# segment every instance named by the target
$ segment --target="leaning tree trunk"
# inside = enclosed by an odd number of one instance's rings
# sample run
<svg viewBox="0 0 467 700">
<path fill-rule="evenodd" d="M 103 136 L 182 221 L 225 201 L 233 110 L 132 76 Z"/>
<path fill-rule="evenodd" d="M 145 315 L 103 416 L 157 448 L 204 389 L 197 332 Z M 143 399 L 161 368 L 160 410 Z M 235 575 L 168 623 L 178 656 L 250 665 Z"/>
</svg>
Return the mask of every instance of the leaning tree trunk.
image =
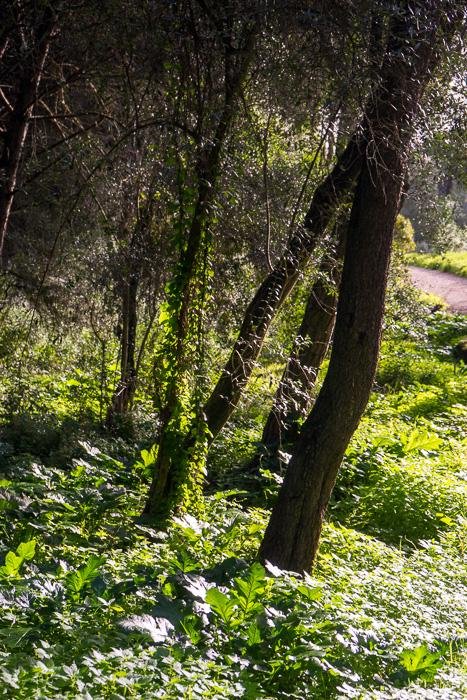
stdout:
<svg viewBox="0 0 467 700">
<path fill-rule="evenodd" d="M 329 175 L 316 189 L 302 227 L 293 232 L 283 255 L 275 267 L 265 279 L 247 308 L 237 341 L 213 391 L 203 409 L 210 435 L 209 439 L 212 443 L 232 414 L 251 375 L 261 351 L 263 343 L 277 312 L 301 275 L 317 245 L 336 216 L 341 205 L 353 188 L 359 173 L 368 136 L 365 123 L 357 129 Z M 381 28 L 374 19 L 370 36 L 370 55 L 375 86 L 379 73 L 379 68 L 384 51 L 381 47 Z"/>
<path fill-rule="evenodd" d="M 247 308 L 237 341 L 216 385 L 204 408 L 211 441 L 218 435 L 236 407 L 261 351 L 262 345 L 276 313 L 293 288 L 310 259 L 313 252 L 337 214 L 339 208 L 352 188 L 360 170 L 361 164 L 361 153 L 365 143 L 363 135 L 355 134 L 331 171 L 315 192 L 303 225 L 291 236 L 285 251 L 274 269 L 264 280 Z"/>
<path fill-rule="evenodd" d="M 19 85 L 18 94 L 3 137 L 4 147 L 0 158 L 3 170 L 0 194 L 0 261 L 3 261 L 3 250 L 16 188 L 19 168 L 26 140 L 31 115 L 36 99 L 52 37 L 56 28 L 56 21 L 55 14 L 48 4 L 45 9 L 43 18 L 37 29 L 36 38 L 35 55 L 25 60 L 24 73 Z"/>
<path fill-rule="evenodd" d="M 181 505 L 189 489 L 202 491 L 203 474 L 189 473 L 198 471 L 194 454 L 198 439 L 192 437 L 197 425 L 190 427 L 188 436 L 179 426 L 181 409 L 180 395 L 192 369 L 193 359 L 191 355 L 189 337 L 193 320 L 192 304 L 197 292 L 199 271 L 204 265 L 204 252 L 208 243 L 208 236 L 213 202 L 220 174 L 222 151 L 234 118 L 237 104 L 246 79 L 260 25 L 255 21 L 243 40 L 243 45 L 235 62 L 230 45 L 225 45 L 225 89 L 224 102 L 213 137 L 200 153 L 197 171 L 198 185 L 197 200 L 187 234 L 187 245 L 181 256 L 177 283 L 180 288 L 180 297 L 173 324 L 175 356 L 167 359 L 174 364 L 166 389 L 165 404 L 161 412 L 157 458 L 153 478 L 145 506 L 144 513 L 164 520 L 173 508 Z M 187 440 L 193 441 L 189 446 Z"/>
<path fill-rule="evenodd" d="M 310 569 L 316 555 L 324 515 L 345 450 L 359 422 L 368 400 L 374 378 L 379 350 L 386 285 L 393 230 L 401 193 L 406 155 L 412 126 L 424 87 L 436 62 L 436 49 L 441 13 L 435 0 L 424 5 L 423 25 L 417 25 L 419 14 L 414 2 L 407 2 L 407 15 L 395 24 L 383 66 L 382 87 L 367 116 L 369 130 L 372 136 L 357 187 L 351 213 L 330 365 L 322 388 L 312 411 L 304 424 L 259 551 L 259 557 L 283 568 L 300 572 Z"/>
<path fill-rule="evenodd" d="M 309 411 L 312 399 L 312 394 L 320 368 L 328 349 L 335 320 L 347 222 L 337 225 L 338 233 L 337 250 L 325 255 L 320 266 L 317 280 L 312 287 L 298 332 L 274 398 L 273 406 L 264 425 L 261 441 L 261 448 L 255 456 L 249 466 L 250 471 L 257 471 L 262 462 L 269 468 L 276 472 L 283 463 L 279 453 L 295 442 L 298 435 L 300 422 L 304 419 Z"/>
</svg>

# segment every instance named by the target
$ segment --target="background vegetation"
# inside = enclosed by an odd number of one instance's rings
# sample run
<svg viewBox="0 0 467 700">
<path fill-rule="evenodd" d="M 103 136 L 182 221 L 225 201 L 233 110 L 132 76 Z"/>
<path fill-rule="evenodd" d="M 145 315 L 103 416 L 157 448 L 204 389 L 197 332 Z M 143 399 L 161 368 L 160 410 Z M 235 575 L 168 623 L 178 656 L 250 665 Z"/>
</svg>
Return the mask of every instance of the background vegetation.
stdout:
<svg viewBox="0 0 467 700">
<path fill-rule="evenodd" d="M 441 254 L 415 253 L 408 256 L 408 263 L 430 269 L 436 269 L 456 274 L 463 277 L 467 277 L 467 252 L 463 251 L 449 251 Z"/>
</svg>

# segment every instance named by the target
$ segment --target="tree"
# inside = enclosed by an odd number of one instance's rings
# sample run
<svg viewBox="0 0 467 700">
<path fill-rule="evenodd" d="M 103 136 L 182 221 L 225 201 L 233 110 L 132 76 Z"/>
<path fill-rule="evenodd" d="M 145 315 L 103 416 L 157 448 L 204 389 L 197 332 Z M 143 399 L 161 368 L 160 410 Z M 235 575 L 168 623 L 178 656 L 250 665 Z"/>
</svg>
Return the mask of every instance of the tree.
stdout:
<svg viewBox="0 0 467 700">
<path fill-rule="evenodd" d="M 154 177 L 149 182 L 144 202 L 136 210 L 136 221 L 132 222 L 130 234 L 125 230 L 127 241 L 124 254 L 124 262 L 120 269 L 119 287 L 121 302 L 121 313 L 119 320 L 118 333 L 120 337 L 120 377 L 114 392 L 107 412 L 106 423 L 109 428 L 114 428 L 119 419 L 127 414 L 135 394 L 138 375 L 137 340 L 138 312 L 138 293 L 140 289 L 147 253 L 150 248 L 150 242 L 155 208 Z M 138 355 L 145 349 L 142 343 Z M 146 332 L 142 338 L 148 337 Z M 149 331 L 152 323 L 148 324 Z"/>
<path fill-rule="evenodd" d="M 3 143 L 0 155 L 1 178 L 0 201 L 0 259 L 3 259 L 3 249 L 16 188 L 19 168 L 29 127 L 31 114 L 36 101 L 50 44 L 57 29 L 57 20 L 53 2 L 45 4 L 39 22 L 31 8 L 23 8 L 22 3 L 14 2 L 11 7 L 10 28 L 7 24 L 0 42 L 0 60 L 11 68 L 10 51 L 21 68 L 14 71 L 17 83 L 4 91 L 0 89 L 0 119 L 4 115 L 5 126 L 0 131 Z"/>
<path fill-rule="evenodd" d="M 204 404 L 192 409 L 187 421 L 187 407 L 182 407 L 176 395 L 181 390 L 184 383 L 178 370 L 171 369 L 178 364 L 183 365 L 187 333 L 180 327 L 172 351 L 164 352 L 164 362 L 170 357 L 171 393 L 167 392 L 166 407 L 173 406 L 162 413 L 162 426 L 154 478 L 144 513 L 153 515 L 159 512 L 166 512 L 175 504 L 183 501 L 177 493 L 195 490 L 192 478 L 196 472 L 198 481 L 202 479 L 207 450 L 230 417 L 238 403 L 259 356 L 266 336 L 277 312 L 300 278 L 318 244 L 336 219 L 339 209 L 352 189 L 361 166 L 361 152 L 364 142 L 360 133 L 356 132 L 328 175 L 318 186 L 301 226 L 295 226 L 295 210 L 289 230 L 290 234 L 283 253 L 261 284 L 246 311 L 237 341 L 211 395 Z M 171 323 L 178 324 L 177 318 L 182 318 L 176 308 L 170 310 Z M 325 133 L 312 161 L 311 168 L 318 157 L 326 137 Z M 192 299 L 185 295 L 184 310 L 189 312 Z M 190 251 L 190 268 L 194 269 L 193 264 L 195 257 Z M 367 26 L 358 29 L 365 36 L 368 30 Z M 340 20 L 347 29 L 348 17 Z M 167 432 L 167 449 L 163 446 Z M 329 121 L 333 127 L 336 115 Z M 339 6 L 338 15 L 344 9 Z M 198 466 L 193 469 L 189 464 Z"/>
<path fill-rule="evenodd" d="M 239 101 L 252 59 L 260 24 L 258 8 L 251 15 L 223 2 L 215 12 L 204 3 L 199 3 L 214 27 L 217 47 L 220 52 L 223 70 L 219 92 L 222 96 L 215 119 L 205 117 L 205 108 L 201 96 L 203 88 L 198 74 L 196 83 L 200 101 L 197 117 L 196 140 L 195 186 L 191 188 L 186 184 L 185 164 L 179 161 L 179 219 L 176 223 L 176 238 L 179 254 L 173 278 L 168 287 L 168 296 L 163 318 L 165 322 L 165 334 L 161 349 L 164 369 L 164 403 L 161 411 L 157 458 L 154 474 L 144 512 L 164 518 L 170 511 L 173 504 L 196 504 L 200 497 L 205 469 L 197 469 L 197 448 L 204 450 L 205 431 L 202 419 L 197 415 L 199 408 L 190 386 L 193 360 L 197 356 L 200 331 L 200 324 L 206 291 L 207 262 L 210 246 L 210 235 L 214 197 L 220 177 L 222 152 L 238 108 Z M 200 39 L 199 30 L 193 25 L 193 39 L 198 51 Z M 195 436 L 191 445 L 186 444 L 187 424 L 190 437 Z M 199 427 L 202 435 L 196 435 Z"/>
<path fill-rule="evenodd" d="M 300 423 L 309 412 L 313 391 L 321 365 L 327 353 L 334 325 L 344 249 L 347 220 L 336 223 L 336 249 L 326 252 L 320 264 L 316 280 L 312 286 L 297 334 L 274 398 L 273 405 L 264 425 L 260 450 L 249 465 L 249 469 L 256 471 L 263 460 L 268 468 L 276 470 L 280 467 L 281 461 L 280 451 L 287 452 L 296 440 Z"/>
<path fill-rule="evenodd" d="M 409 1 L 396 16 L 392 24 L 386 55 L 381 70 L 381 83 L 367 107 L 362 129 L 365 134 L 366 146 L 350 218 L 330 365 L 323 385 L 312 411 L 303 426 L 264 536 L 258 556 L 283 568 L 300 572 L 310 569 L 316 555 L 323 519 L 343 455 L 368 401 L 378 358 L 387 275 L 393 231 L 400 200 L 411 134 L 424 89 L 439 60 L 458 19 L 455 6 L 451 3 Z"/>
</svg>

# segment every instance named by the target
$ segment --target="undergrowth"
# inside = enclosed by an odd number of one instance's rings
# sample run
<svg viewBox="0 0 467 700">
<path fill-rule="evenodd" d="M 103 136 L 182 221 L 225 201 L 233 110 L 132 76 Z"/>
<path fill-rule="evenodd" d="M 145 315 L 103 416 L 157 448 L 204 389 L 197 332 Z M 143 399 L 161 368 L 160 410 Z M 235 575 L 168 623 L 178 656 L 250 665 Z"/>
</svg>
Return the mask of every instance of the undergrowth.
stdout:
<svg viewBox="0 0 467 700">
<path fill-rule="evenodd" d="M 254 483 L 246 477 L 233 450 L 220 443 L 214 456 L 224 461 L 212 469 L 221 488 L 206 497 L 205 520 L 173 519 L 167 532 L 154 531 L 140 517 L 154 454 L 147 449 L 135 460 L 125 442 L 97 440 L 92 445 L 74 432 L 74 459 L 62 444 L 52 449 L 19 439 L 20 427 L 4 433 L 0 456 L 1 563 L 0 692 L 6 698 L 249 698 L 377 698 L 463 698 L 467 689 L 461 655 L 465 642 L 466 568 L 465 369 L 454 369 L 448 350 L 465 332 L 465 318 L 434 314 L 428 321 L 399 329 L 385 342 L 372 398 L 365 417 L 348 450 L 330 508 L 313 576 L 297 576 L 254 561 L 280 477 L 266 474 Z M 229 430 L 242 457 L 258 434 L 262 418 L 258 402 L 252 399 Z"/>
<path fill-rule="evenodd" d="M 422 253 L 413 253 L 407 256 L 407 259 L 410 264 L 430 269 L 436 269 L 452 273 L 463 277 L 467 277 L 467 251 L 449 251 L 447 252 L 438 254 Z"/>
</svg>

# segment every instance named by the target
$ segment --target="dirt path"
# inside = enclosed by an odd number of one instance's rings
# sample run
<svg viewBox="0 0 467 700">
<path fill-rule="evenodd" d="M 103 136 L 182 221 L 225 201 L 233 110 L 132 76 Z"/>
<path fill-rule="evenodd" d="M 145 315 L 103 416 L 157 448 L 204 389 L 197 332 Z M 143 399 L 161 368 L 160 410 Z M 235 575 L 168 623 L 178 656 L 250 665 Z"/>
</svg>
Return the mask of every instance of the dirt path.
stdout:
<svg viewBox="0 0 467 700">
<path fill-rule="evenodd" d="M 410 275 L 415 286 L 422 290 L 436 295 L 445 299 L 451 310 L 460 313 L 467 314 L 467 278 L 463 278 L 450 273 L 440 271 L 409 266 Z"/>
</svg>

